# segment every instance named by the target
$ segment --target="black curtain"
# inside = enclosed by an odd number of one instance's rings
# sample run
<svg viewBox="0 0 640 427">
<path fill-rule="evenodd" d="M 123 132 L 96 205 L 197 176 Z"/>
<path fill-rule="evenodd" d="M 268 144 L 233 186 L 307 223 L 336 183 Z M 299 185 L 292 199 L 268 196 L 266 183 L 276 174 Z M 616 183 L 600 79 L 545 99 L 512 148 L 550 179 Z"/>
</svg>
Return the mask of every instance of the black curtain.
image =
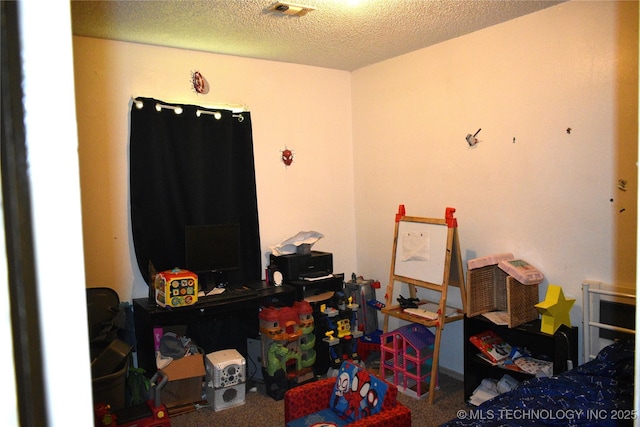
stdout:
<svg viewBox="0 0 640 427">
<path fill-rule="evenodd" d="M 240 224 L 241 270 L 230 272 L 228 278 L 231 284 L 253 282 L 261 279 L 261 260 L 251 121 L 249 112 L 237 113 L 226 110 L 211 110 L 193 105 L 170 104 L 151 98 L 136 98 L 132 104 L 130 122 L 130 197 L 133 240 L 138 268 L 148 284 L 150 261 L 158 272 L 176 267 L 185 268 L 185 225 L 209 225 L 235 223 Z M 176 115 L 176 106 L 183 110 Z M 219 112 L 219 119 L 212 113 Z"/>
</svg>

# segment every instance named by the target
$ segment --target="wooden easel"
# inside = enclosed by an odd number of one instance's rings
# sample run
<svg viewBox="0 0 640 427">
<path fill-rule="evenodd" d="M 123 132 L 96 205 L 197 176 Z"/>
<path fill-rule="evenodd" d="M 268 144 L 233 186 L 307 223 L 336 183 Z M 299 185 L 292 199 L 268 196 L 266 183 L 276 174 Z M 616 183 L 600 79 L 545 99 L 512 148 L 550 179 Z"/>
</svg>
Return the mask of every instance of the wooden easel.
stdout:
<svg viewBox="0 0 640 427">
<path fill-rule="evenodd" d="M 383 332 L 388 332 L 389 316 L 435 328 L 435 337 L 432 368 L 429 383 L 429 404 L 433 403 L 438 377 L 439 354 L 442 332 L 446 323 L 463 319 L 466 311 L 466 293 L 457 227 L 457 220 L 452 216 L 456 209 L 446 208 L 445 219 L 437 219 L 406 216 L 402 204 L 396 217 L 395 230 L 389 281 L 386 292 L 386 307 L 381 310 L 384 316 Z M 407 313 L 399 304 L 392 304 L 395 282 L 407 283 L 410 298 L 416 298 L 416 288 L 425 288 L 440 294 L 439 301 L 419 300 L 419 307 L 429 303 L 437 304 L 436 319 L 431 319 Z M 449 284 L 460 288 L 462 308 L 447 307 L 447 295 Z"/>
</svg>

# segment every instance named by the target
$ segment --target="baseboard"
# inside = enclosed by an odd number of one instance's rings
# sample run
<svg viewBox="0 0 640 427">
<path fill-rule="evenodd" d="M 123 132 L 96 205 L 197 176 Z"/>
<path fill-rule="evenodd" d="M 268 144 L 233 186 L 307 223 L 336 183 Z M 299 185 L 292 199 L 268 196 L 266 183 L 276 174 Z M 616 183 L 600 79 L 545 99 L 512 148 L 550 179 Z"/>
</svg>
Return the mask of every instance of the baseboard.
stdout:
<svg viewBox="0 0 640 427">
<path fill-rule="evenodd" d="M 440 372 L 450 377 L 459 381 L 464 381 L 464 373 L 462 373 L 455 371 L 442 367 L 440 367 Z"/>
</svg>

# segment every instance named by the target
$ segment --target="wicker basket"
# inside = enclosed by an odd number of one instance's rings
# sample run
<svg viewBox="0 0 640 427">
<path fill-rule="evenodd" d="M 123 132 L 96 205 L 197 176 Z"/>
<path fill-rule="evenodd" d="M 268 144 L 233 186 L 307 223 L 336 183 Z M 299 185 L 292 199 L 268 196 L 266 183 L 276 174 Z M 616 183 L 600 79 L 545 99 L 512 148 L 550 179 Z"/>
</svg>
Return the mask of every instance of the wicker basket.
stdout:
<svg viewBox="0 0 640 427">
<path fill-rule="evenodd" d="M 510 276 L 496 265 L 490 265 L 467 271 L 467 316 L 471 317 L 495 310 L 506 311 L 508 315 L 508 326 L 512 328 L 538 318 L 538 313 L 534 306 L 539 302 L 538 293 L 538 285 L 525 285 Z"/>
</svg>

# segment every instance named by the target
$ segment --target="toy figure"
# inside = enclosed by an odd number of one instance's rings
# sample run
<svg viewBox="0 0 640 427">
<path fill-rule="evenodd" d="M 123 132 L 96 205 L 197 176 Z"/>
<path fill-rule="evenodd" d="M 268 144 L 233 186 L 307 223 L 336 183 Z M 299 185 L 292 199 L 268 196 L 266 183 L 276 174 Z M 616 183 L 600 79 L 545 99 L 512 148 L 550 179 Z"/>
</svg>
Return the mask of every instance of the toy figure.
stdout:
<svg viewBox="0 0 640 427">
<path fill-rule="evenodd" d="M 329 354 L 332 368 L 338 369 L 344 360 L 360 361 L 357 351 L 357 338 L 363 335 L 363 332 L 358 330 L 355 326 L 357 323 L 357 310 L 360 305 L 353 303 L 352 297 L 346 298 L 343 293 L 339 292 L 335 294 L 338 309 L 324 305 L 320 309 L 325 316 L 325 321 L 327 328 L 326 336 L 323 340 L 329 344 Z"/>
</svg>

